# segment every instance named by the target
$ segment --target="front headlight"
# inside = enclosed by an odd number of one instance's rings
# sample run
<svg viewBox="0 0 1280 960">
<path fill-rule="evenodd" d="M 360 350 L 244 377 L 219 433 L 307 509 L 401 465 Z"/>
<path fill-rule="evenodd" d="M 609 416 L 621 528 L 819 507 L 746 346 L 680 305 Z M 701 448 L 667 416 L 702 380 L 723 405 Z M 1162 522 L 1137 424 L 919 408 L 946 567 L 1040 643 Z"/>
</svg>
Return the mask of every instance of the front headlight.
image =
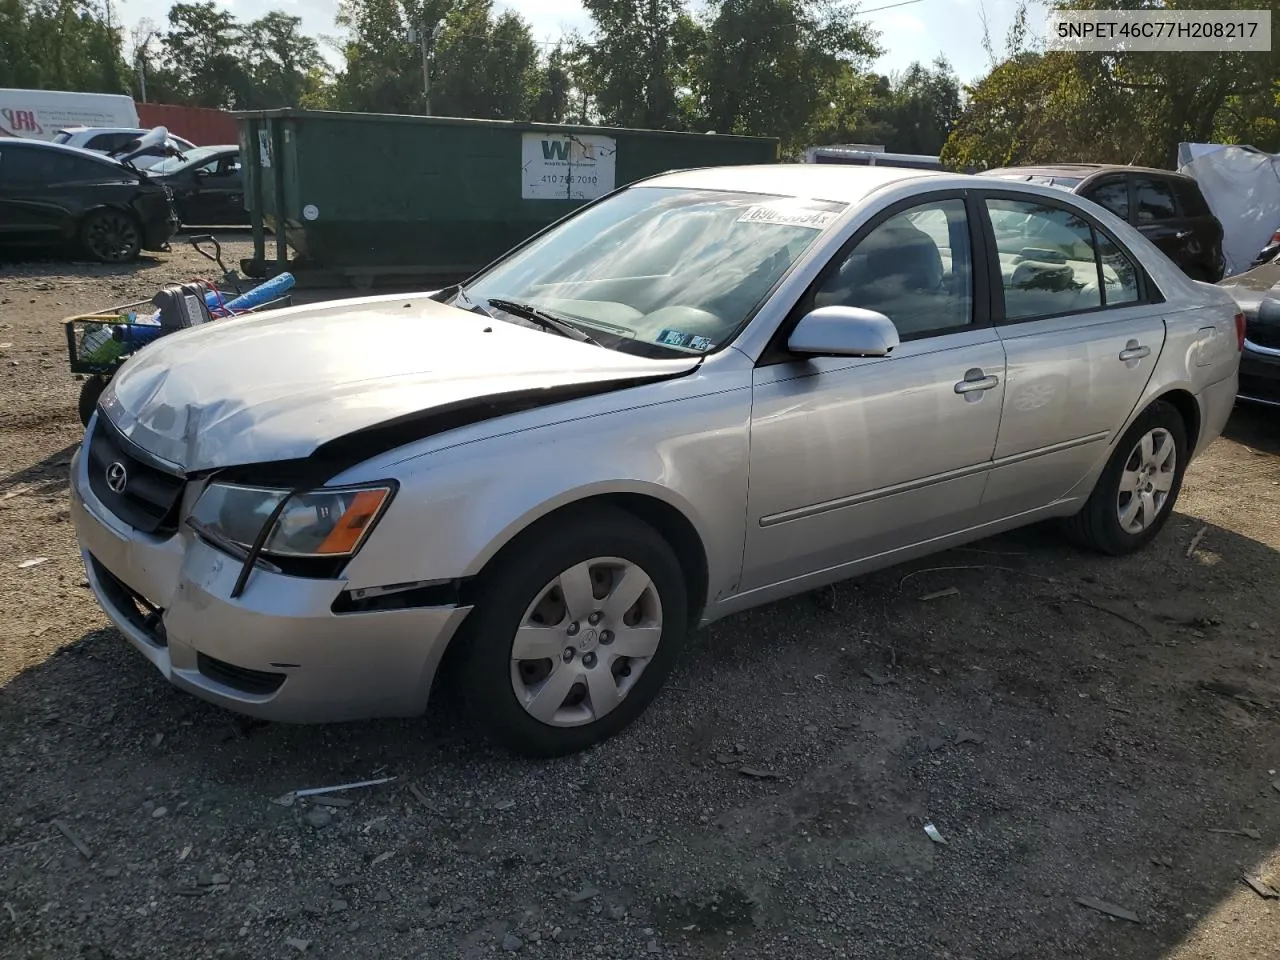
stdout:
<svg viewBox="0 0 1280 960">
<path fill-rule="evenodd" d="M 197 530 L 211 539 L 226 541 L 249 550 L 258 539 L 263 527 L 286 498 L 261 551 L 264 555 L 282 557 L 343 557 L 353 555 L 367 536 L 388 504 L 394 492 L 394 485 L 390 483 L 309 491 L 292 495 L 286 490 L 229 484 L 211 483 L 197 501 L 190 518 Z"/>
</svg>

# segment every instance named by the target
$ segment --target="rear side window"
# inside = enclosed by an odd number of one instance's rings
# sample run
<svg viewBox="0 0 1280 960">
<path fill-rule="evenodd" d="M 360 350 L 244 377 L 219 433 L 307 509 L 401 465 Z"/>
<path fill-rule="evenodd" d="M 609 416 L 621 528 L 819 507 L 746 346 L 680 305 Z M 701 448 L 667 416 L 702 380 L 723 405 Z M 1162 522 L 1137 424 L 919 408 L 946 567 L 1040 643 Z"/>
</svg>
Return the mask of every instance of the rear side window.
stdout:
<svg viewBox="0 0 1280 960">
<path fill-rule="evenodd" d="M 1090 225 L 1070 210 L 1033 201 L 990 199 L 987 205 L 995 236 L 1004 293 L 1006 320 L 1013 321 L 1092 310 L 1102 306 L 1102 296 L 1098 281 L 1097 257 Z"/>
<path fill-rule="evenodd" d="M 106 133 L 97 135 L 90 139 L 86 145 L 87 149 L 107 152 L 117 150 L 125 146 L 137 138 L 133 133 Z"/>
<path fill-rule="evenodd" d="M 1103 181 L 1093 187 L 1085 194 L 1086 198 L 1094 202 L 1123 219 L 1129 221 L 1129 199 L 1127 182 L 1123 177 Z"/>
<path fill-rule="evenodd" d="M 1140 176 L 1134 178 L 1138 223 L 1146 223 L 1177 218 L 1177 208 L 1171 184 L 1167 181 L 1151 177 Z"/>
<path fill-rule="evenodd" d="M 1197 184 L 1192 180 L 1173 180 L 1176 195 L 1185 216 L 1190 217 L 1207 217 L 1212 215 L 1210 210 Z"/>
</svg>

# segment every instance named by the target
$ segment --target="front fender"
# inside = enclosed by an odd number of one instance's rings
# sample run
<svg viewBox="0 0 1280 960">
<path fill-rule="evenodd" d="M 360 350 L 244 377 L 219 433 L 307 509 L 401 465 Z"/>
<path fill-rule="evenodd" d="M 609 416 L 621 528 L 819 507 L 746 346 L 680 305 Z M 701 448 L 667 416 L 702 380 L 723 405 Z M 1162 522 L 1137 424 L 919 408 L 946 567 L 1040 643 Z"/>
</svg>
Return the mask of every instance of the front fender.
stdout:
<svg viewBox="0 0 1280 960">
<path fill-rule="evenodd" d="M 493 556 L 529 525 L 559 509 L 598 496 L 625 494 L 651 497 L 681 512 L 700 537 L 707 557 L 709 602 L 737 589 L 745 532 L 750 413 L 750 382 L 744 377 L 740 388 L 681 397 L 636 408 L 540 426 L 444 448 L 380 469 L 401 483 L 395 500 L 345 574 L 352 589 L 420 581 L 452 580 L 477 575 Z M 370 464 L 334 482 L 372 479 L 378 468 Z"/>
</svg>

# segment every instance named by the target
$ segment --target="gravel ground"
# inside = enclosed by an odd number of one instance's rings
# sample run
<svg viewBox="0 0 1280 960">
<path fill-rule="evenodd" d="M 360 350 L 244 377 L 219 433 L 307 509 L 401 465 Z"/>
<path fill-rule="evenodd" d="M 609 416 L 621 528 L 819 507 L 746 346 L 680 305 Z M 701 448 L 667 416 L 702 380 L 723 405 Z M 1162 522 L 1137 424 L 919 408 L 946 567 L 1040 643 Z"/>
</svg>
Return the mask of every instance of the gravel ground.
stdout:
<svg viewBox="0 0 1280 960">
<path fill-rule="evenodd" d="M 66 467 L 80 436 L 59 321 L 64 315 L 153 293 L 160 282 L 206 273 L 205 264 L 182 250 L 128 269 L 31 262 L 0 267 L 0 920 L 0 958 L 320 958 L 572 957 L 1127 958 L 1175 960 L 1280 957 L 1280 901 L 1264 899 L 1241 881 L 1244 874 L 1280 884 L 1280 420 L 1241 409 L 1223 438 L 1190 470 L 1176 516 L 1151 550 L 1122 561 L 1083 556 L 1048 530 L 1029 530 L 735 617 L 693 637 L 661 699 L 625 735 L 581 756 L 535 764 L 492 751 L 437 702 L 425 719 L 322 727 L 271 726 L 235 717 L 171 689 L 108 625 L 85 586 L 66 506 Z M 393 782 L 341 795 L 349 806 L 273 803 L 289 790 L 379 777 Z M 1079 903 L 1083 897 L 1120 907 L 1128 921 Z"/>
</svg>

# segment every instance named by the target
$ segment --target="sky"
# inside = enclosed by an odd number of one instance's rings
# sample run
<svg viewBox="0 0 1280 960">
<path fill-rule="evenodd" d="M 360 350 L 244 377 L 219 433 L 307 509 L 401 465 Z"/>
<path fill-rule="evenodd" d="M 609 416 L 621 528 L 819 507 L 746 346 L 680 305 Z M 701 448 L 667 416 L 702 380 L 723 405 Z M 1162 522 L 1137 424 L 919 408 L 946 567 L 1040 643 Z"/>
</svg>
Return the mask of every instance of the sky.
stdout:
<svg viewBox="0 0 1280 960">
<path fill-rule="evenodd" d="M 881 34 L 879 43 L 886 51 L 873 68 L 882 73 L 902 71 L 914 61 L 929 62 L 941 53 L 947 57 L 963 82 L 969 82 L 981 76 L 989 66 L 982 44 L 982 17 L 985 12 L 997 50 L 1002 48 L 1003 38 L 1016 6 L 1016 0 L 916 0 L 888 9 L 871 12 L 896 0 L 862 0 L 860 7 L 868 12 L 866 18 Z M 496 0 L 494 8 L 515 10 L 531 24 L 535 40 L 553 42 L 568 30 L 590 31 L 591 22 L 578 0 Z M 335 18 L 338 0 L 225 0 L 218 1 L 238 16 L 248 19 L 274 7 L 303 18 L 304 31 L 316 36 L 336 36 Z M 170 0 L 111 0 L 113 17 L 130 26 L 145 18 L 164 25 Z M 330 49 L 327 54 L 336 61 L 336 50 Z"/>
</svg>

